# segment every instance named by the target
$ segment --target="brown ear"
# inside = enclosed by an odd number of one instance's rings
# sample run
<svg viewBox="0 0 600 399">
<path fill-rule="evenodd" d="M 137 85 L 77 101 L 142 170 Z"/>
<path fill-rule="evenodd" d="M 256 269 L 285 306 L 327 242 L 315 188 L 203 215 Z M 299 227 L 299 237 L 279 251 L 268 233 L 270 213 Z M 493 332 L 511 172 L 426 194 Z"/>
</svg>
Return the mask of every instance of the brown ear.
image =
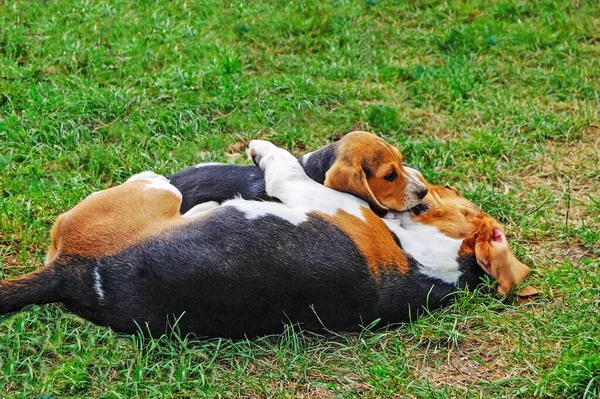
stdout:
<svg viewBox="0 0 600 399">
<path fill-rule="evenodd" d="M 355 195 L 369 203 L 372 210 L 378 215 L 386 213 L 389 209 L 380 203 L 375 196 L 369 186 L 366 175 L 361 166 L 357 165 L 350 165 L 344 164 L 338 161 L 326 172 L 324 185 L 335 190 L 349 193 Z"/>
<path fill-rule="evenodd" d="M 485 225 L 476 233 L 475 246 L 475 256 L 480 266 L 498 282 L 498 292 L 503 295 L 507 295 L 517 285 L 526 278 L 530 271 L 530 268 L 519 261 L 511 252 L 508 246 L 505 236 L 499 228 L 489 228 Z"/>
</svg>

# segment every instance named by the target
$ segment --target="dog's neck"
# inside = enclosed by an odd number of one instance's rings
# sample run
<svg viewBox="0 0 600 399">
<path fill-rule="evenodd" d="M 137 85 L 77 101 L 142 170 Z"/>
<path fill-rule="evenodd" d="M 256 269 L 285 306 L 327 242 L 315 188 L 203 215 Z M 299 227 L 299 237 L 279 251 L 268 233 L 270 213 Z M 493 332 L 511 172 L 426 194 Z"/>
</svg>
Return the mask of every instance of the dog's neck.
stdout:
<svg viewBox="0 0 600 399">
<path fill-rule="evenodd" d="M 413 222 L 407 212 L 389 212 L 383 219 L 390 230 L 398 239 L 403 250 L 414 258 L 419 264 L 419 271 L 427 276 L 438 279 L 450 284 L 457 284 L 462 273 L 458 262 L 459 252 L 464 240 L 453 239 L 443 234 L 435 227 Z"/>
</svg>

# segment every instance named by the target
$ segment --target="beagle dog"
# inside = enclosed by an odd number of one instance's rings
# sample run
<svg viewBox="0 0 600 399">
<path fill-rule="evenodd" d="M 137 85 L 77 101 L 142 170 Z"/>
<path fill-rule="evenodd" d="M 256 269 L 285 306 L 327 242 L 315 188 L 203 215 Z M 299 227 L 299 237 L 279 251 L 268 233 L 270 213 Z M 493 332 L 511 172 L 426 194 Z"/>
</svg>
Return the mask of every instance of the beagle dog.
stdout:
<svg viewBox="0 0 600 399">
<path fill-rule="evenodd" d="M 400 211 L 410 209 L 419 203 L 428 192 L 425 185 L 412 169 L 405 168 L 401 153 L 384 140 L 368 132 L 357 131 L 346 134 L 342 139 L 319 150 L 305 155 L 298 160 L 311 179 L 328 187 L 353 194 L 368 202 L 372 210 L 381 217 L 390 209 Z M 209 201 L 223 202 L 237 195 L 249 200 L 273 200 L 266 194 L 263 172 L 255 166 L 247 166 L 207 163 L 203 163 L 188 168 L 168 177 L 169 181 L 183 193 L 181 212 L 184 213 L 197 204 Z"/>
<path fill-rule="evenodd" d="M 510 254 L 503 232 L 491 217 L 473 209 L 472 216 L 458 210 L 463 219 L 453 219 L 454 209 L 470 204 L 452 189 L 430 186 L 430 200 L 422 207 L 403 212 L 389 212 L 386 218 L 379 218 L 361 198 L 323 186 L 311 179 L 291 154 L 265 141 L 251 141 L 248 152 L 264 174 L 265 193 L 282 203 L 237 199 L 199 204 L 181 216 L 182 193 L 164 177 L 148 172 L 136 175 L 123 184 L 92 195 L 58 218 L 51 235 L 52 241 L 45 266 L 22 277 L 0 282 L 0 314 L 17 311 L 26 305 L 62 302 L 71 311 L 95 323 L 128 333 L 141 332 L 157 336 L 174 329 L 182 334 L 193 333 L 199 336 L 243 337 L 282 332 L 285 323 L 299 324 L 307 330 L 355 330 L 378 319 L 385 323 L 409 321 L 425 308 L 434 309 L 450 302 L 458 288 L 475 287 L 486 274 L 499 281 L 501 292 L 507 293 L 526 276 L 529 269 Z M 437 217 L 429 212 L 450 209 L 445 215 Z"/>
<path fill-rule="evenodd" d="M 432 185 L 424 179 L 420 172 L 404 164 L 400 152 L 382 139 L 370 133 L 358 131 L 349 133 L 340 140 L 317 151 L 303 155 L 298 161 L 310 178 L 333 189 L 353 194 L 366 201 L 374 212 L 385 219 L 398 219 L 402 226 L 413 235 L 424 229 L 435 235 L 440 234 L 453 239 L 466 239 L 473 236 L 484 226 L 495 234 L 496 239 L 494 249 L 506 246 L 502 253 L 491 256 L 483 256 L 478 261 L 488 274 L 498 280 L 498 292 L 506 295 L 529 274 L 530 269 L 519 261 L 508 248 L 502 225 L 465 198 L 453 187 Z M 168 177 L 171 183 L 179 189 L 183 196 L 181 211 L 187 211 L 197 204 L 209 201 L 222 202 L 236 196 L 251 200 L 274 200 L 266 194 L 263 172 L 257 166 L 244 166 L 213 163 L 200 163 Z M 384 181 L 396 176 L 403 177 L 397 183 L 409 190 L 418 190 L 417 197 L 422 202 L 415 202 L 408 191 L 403 198 L 396 189 L 395 195 L 404 201 L 390 202 L 388 195 L 392 190 L 386 190 Z M 522 297 L 536 296 L 537 292 L 533 287 L 527 287 L 516 294 Z M 487 258 L 494 259 L 494 271 L 486 260 Z M 422 186 L 413 183 L 415 178 L 421 182 Z M 481 244 L 479 253 L 483 253 L 485 249 Z M 420 242 L 414 239 L 405 242 L 412 243 Z"/>
</svg>

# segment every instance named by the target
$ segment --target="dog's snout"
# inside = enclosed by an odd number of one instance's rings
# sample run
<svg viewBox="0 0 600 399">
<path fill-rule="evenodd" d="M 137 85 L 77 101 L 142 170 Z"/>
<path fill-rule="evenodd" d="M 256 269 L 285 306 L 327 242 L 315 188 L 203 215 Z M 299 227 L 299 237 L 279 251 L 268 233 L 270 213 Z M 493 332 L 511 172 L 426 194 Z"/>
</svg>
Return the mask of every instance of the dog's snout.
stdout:
<svg viewBox="0 0 600 399">
<path fill-rule="evenodd" d="M 425 188 L 424 189 L 419 192 L 418 192 L 417 196 L 419 200 L 422 200 L 427 194 L 429 189 Z"/>
</svg>

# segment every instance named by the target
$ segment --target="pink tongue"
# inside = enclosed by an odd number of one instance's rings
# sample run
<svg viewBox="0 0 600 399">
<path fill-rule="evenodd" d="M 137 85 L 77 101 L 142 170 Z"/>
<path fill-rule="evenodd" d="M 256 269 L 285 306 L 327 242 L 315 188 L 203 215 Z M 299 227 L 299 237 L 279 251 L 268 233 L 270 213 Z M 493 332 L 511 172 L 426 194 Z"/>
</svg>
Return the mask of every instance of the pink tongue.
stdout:
<svg viewBox="0 0 600 399">
<path fill-rule="evenodd" d="M 502 233 L 498 228 L 494 228 L 492 232 L 492 240 L 496 242 L 502 242 Z"/>
</svg>

